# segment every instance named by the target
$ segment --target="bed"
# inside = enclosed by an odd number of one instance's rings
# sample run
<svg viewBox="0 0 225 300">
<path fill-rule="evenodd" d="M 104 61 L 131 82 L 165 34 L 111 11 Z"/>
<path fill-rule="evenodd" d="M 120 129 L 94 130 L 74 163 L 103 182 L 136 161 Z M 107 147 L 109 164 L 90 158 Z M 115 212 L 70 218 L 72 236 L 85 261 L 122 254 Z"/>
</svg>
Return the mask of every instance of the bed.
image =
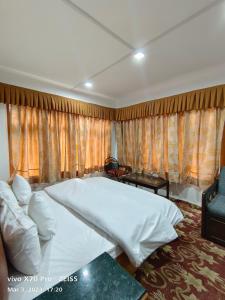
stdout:
<svg viewBox="0 0 225 300">
<path fill-rule="evenodd" d="M 76 271 L 104 252 L 108 253 L 114 258 L 118 256 L 121 252 L 120 248 L 108 238 L 105 234 L 100 232 L 90 224 L 89 224 L 74 213 L 52 199 L 43 191 L 40 191 L 46 199 L 53 210 L 57 223 L 57 230 L 56 234 L 52 240 L 42 244 L 43 259 L 40 272 L 35 276 L 29 276 L 29 278 L 18 273 L 9 266 L 9 300 L 28 300 L 32 299 Z"/>
<path fill-rule="evenodd" d="M 43 258 L 40 271 L 36 276 L 26 276 L 17 272 L 11 267 L 9 267 L 9 300 L 29 300 L 34 298 L 73 273 L 104 252 L 108 253 L 114 258 L 118 257 L 124 250 L 134 266 L 136 261 L 138 265 L 158 247 L 176 238 L 177 236 L 173 226 L 183 219 L 183 217 L 179 209 L 170 201 L 154 194 L 101 177 L 96 178 L 78 179 L 69 180 L 59 184 L 54 185 L 38 192 L 43 195 L 54 213 L 57 224 L 57 229 L 56 234 L 51 241 L 41 243 Z M 128 246 L 114 234 L 114 231 L 99 225 L 98 223 L 104 224 L 105 219 L 111 220 L 111 223 L 115 223 L 122 236 L 127 234 L 127 241 L 130 237 L 134 243 Z M 129 248 L 137 245 L 141 245 L 141 254 L 144 254 L 139 261 L 132 260 L 132 252 L 130 257 Z M 82 202 L 94 213 L 98 212 L 93 221 L 93 214 L 90 218 L 90 212 L 82 213 L 86 210 L 78 210 L 70 203 L 72 197 L 72 204 Z M 163 237 L 161 241 L 156 240 L 150 241 L 146 230 L 150 225 L 153 220 L 154 233 L 157 233 L 156 237 Z M 82 194 L 77 193 L 77 182 L 82 184 Z M 164 229 L 159 225 L 162 219 L 168 220 L 164 224 Z M 127 216 L 128 222 L 122 222 L 122 219 L 126 220 Z M 125 218 L 121 218 L 120 211 Z M 108 203 L 106 208 L 103 202 Z M 151 211 L 150 216 L 150 221 L 148 209 Z M 136 216 L 136 222 L 132 216 Z M 109 211 L 107 215 L 105 208 Z M 97 206 L 95 201 L 99 201 Z M 115 220 L 115 211 L 116 213 L 116 223 Z M 143 218 L 144 222 L 140 223 Z M 172 232 L 172 236 L 168 235 Z"/>
</svg>

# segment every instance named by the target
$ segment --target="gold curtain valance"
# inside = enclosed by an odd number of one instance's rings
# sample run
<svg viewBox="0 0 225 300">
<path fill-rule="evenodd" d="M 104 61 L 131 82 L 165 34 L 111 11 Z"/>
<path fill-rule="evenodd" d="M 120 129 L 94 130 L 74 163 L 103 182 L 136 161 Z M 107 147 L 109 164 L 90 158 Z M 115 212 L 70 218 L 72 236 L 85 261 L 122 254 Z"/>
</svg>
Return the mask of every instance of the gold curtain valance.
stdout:
<svg viewBox="0 0 225 300">
<path fill-rule="evenodd" d="M 57 111 L 77 114 L 89 117 L 92 117 L 101 119 L 114 120 L 115 118 L 115 110 L 111 108 L 101 106 L 67 98 L 55 95 L 37 91 L 19 87 L 6 84 L 0 82 L 0 103 L 27 106 L 34 107 L 46 110 L 53 110 Z"/>
<path fill-rule="evenodd" d="M 218 86 L 197 90 L 185 93 L 156 100 L 145 102 L 116 110 L 116 120 L 121 121 L 140 118 L 145 118 L 151 116 L 170 114 L 194 110 L 204 110 L 210 108 L 225 108 L 225 85 Z"/>
<path fill-rule="evenodd" d="M 215 107 L 218 108 L 225 108 L 225 85 L 222 85 L 193 91 L 156 100 L 146 102 L 122 108 L 116 109 L 105 107 L 99 105 L 88 103 L 38 91 L 28 89 L 14 86 L 2 83 L 0 83 L 0 103 L 2 103 L 35 107 L 47 110 L 52 110 L 82 115 L 96 118 L 121 121 L 159 115 L 172 114 L 186 111 L 197 110 L 202 110 Z"/>
</svg>

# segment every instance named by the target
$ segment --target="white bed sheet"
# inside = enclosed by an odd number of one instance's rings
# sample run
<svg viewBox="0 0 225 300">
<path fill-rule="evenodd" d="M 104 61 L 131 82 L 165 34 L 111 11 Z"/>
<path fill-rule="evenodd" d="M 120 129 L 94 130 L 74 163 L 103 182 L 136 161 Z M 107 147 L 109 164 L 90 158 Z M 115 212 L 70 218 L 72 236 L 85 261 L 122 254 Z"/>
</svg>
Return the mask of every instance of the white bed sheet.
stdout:
<svg viewBox="0 0 225 300">
<path fill-rule="evenodd" d="M 53 199 L 70 208 L 84 218 L 104 232 L 106 232 L 112 239 L 118 243 L 128 256 L 133 265 L 138 266 L 152 253 L 159 247 L 176 239 L 178 236 L 173 226 L 180 222 L 184 218 L 178 207 L 172 202 L 162 197 L 137 188 L 102 177 L 93 177 L 85 179 L 71 179 L 45 188 L 45 190 Z"/>
<path fill-rule="evenodd" d="M 27 300 L 32 299 L 79 269 L 104 252 L 107 252 L 114 258 L 122 252 L 118 245 L 112 242 L 104 233 L 100 233 L 96 228 L 82 220 L 73 212 L 64 207 L 48 196 L 44 191 L 40 191 L 39 193 L 43 194 L 53 211 L 57 222 L 57 230 L 56 234 L 51 241 L 42 244 L 43 259 L 40 272 L 37 276 L 32 276 L 26 277 L 20 274 L 12 273 L 9 282 L 10 287 L 9 294 L 9 300 Z M 28 277 L 30 281 L 26 281 Z"/>
</svg>

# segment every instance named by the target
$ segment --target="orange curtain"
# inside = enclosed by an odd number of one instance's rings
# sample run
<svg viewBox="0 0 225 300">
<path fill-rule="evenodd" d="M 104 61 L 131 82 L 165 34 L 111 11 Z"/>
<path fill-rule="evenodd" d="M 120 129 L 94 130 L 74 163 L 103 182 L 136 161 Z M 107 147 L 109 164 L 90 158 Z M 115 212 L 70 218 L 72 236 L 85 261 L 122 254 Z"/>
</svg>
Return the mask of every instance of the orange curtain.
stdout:
<svg viewBox="0 0 225 300">
<path fill-rule="evenodd" d="M 186 182 L 195 184 L 204 187 L 210 184 L 213 180 L 219 169 L 222 134 L 225 118 L 225 109 L 213 109 L 187 112 L 172 115 L 156 116 L 148 118 L 118 122 L 116 125 L 116 132 L 118 147 L 118 158 L 122 163 L 133 167 L 137 171 L 155 172 L 164 177 L 168 176 L 171 182 Z"/>
<path fill-rule="evenodd" d="M 111 149 L 111 132 L 112 122 L 108 120 L 94 118 L 54 111 L 48 111 L 29 107 L 9 105 L 8 110 L 9 139 L 10 151 L 11 174 L 16 172 L 30 179 L 38 179 L 39 182 L 53 182 L 63 178 L 70 178 L 84 175 L 84 173 L 102 170 L 105 158 L 110 155 Z"/>
</svg>

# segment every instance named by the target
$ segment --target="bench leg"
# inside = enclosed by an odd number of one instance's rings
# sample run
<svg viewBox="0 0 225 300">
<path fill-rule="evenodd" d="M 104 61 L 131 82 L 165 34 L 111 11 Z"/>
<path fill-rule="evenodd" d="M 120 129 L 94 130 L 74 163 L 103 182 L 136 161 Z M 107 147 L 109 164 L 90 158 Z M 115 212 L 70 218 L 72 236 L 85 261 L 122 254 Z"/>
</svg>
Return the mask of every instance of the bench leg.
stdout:
<svg viewBox="0 0 225 300">
<path fill-rule="evenodd" d="M 167 184 L 167 197 L 169 200 L 169 181 Z"/>
</svg>

